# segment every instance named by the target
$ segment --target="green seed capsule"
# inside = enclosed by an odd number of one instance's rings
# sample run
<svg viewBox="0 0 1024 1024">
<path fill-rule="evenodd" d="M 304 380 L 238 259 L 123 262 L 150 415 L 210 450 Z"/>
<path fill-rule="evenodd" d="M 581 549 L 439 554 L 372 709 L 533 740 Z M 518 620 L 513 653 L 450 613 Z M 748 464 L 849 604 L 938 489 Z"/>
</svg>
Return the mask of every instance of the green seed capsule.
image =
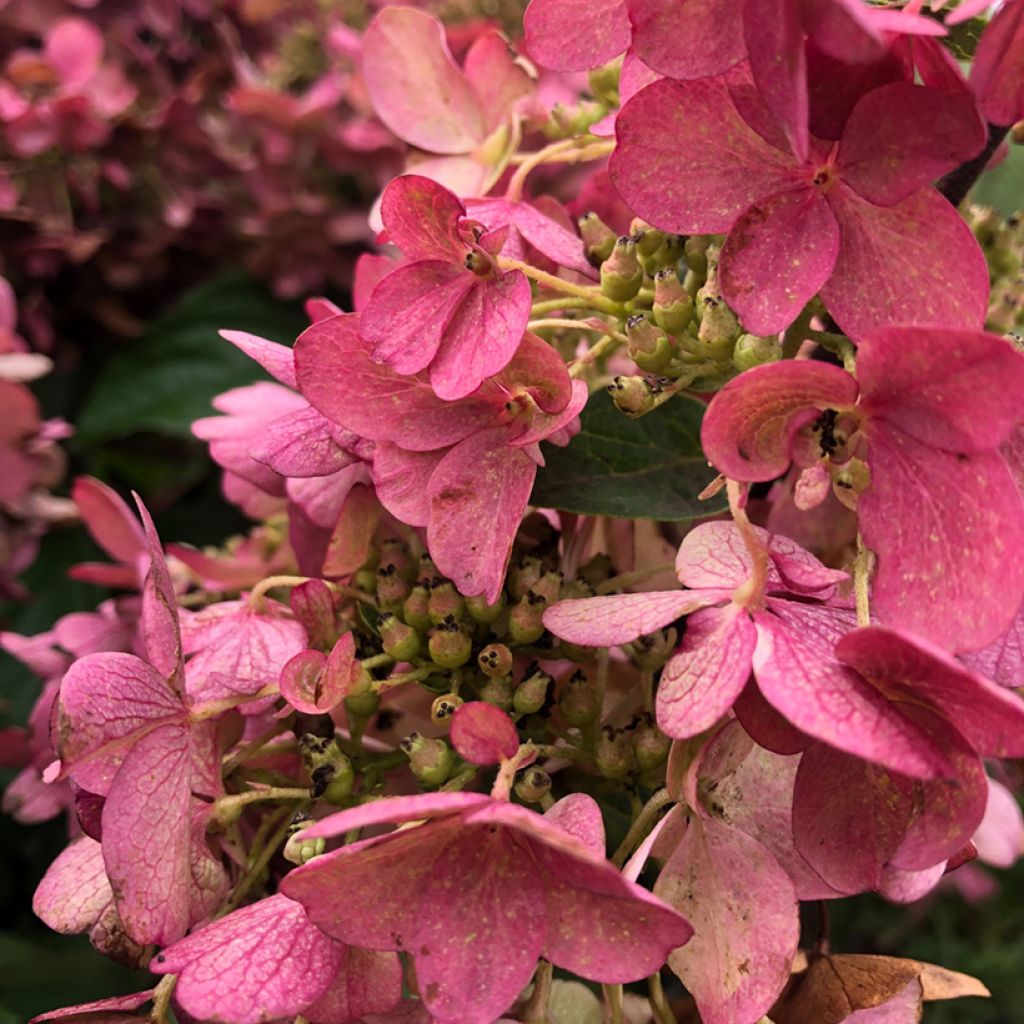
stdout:
<svg viewBox="0 0 1024 1024">
<path fill-rule="evenodd" d="M 441 786 L 450 776 L 455 763 L 455 756 L 450 746 L 443 739 L 431 739 L 414 732 L 401 741 L 400 747 L 408 756 L 411 770 L 416 777 L 429 786 Z"/>
<path fill-rule="evenodd" d="M 600 270 L 601 290 L 604 295 L 616 301 L 626 301 L 635 297 L 639 291 L 643 281 L 644 273 L 637 256 L 636 244 L 629 236 L 622 236 L 616 240 L 612 254 L 602 264 Z"/>
</svg>

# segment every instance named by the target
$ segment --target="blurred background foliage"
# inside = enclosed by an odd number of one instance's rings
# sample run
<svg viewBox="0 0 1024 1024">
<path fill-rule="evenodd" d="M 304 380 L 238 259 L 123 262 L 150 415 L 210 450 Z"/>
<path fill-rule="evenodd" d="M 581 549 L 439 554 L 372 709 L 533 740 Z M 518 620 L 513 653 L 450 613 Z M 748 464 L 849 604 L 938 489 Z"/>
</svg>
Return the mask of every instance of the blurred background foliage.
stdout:
<svg viewBox="0 0 1024 1024">
<path fill-rule="evenodd" d="M 266 286 L 232 270 L 167 301 L 131 345 L 111 345 L 90 326 L 88 336 L 71 339 L 84 354 L 74 370 L 58 370 L 35 386 L 46 416 L 59 416 L 75 424 L 76 434 L 66 445 L 70 459 L 69 480 L 82 472 L 99 477 L 124 494 L 137 489 L 154 512 L 163 538 L 197 545 L 216 544 L 246 528 L 244 519 L 219 494 L 219 474 L 189 430 L 193 420 L 210 412 L 210 399 L 222 391 L 266 378 L 260 368 L 215 334 L 219 328 L 244 329 L 289 344 L 306 323 L 300 304 L 274 299 Z M 998 876 L 998 889 L 987 900 L 968 904 L 952 886 L 907 909 L 870 896 L 830 904 L 832 950 L 885 953 L 936 962 L 981 978 L 993 992 L 992 1001 L 969 1000 L 927 1006 L 925 1024 L 1020 1024 L 1024 1019 L 1024 862 Z M 63 819 L 26 828 L 0 815 L 0 1024 L 21 1024 L 42 1010 L 148 987 L 150 976 L 144 972 L 132 973 L 95 955 L 85 936 L 66 938 L 52 933 L 31 915 L 31 894 L 48 865 L 67 842 Z M 32 594 L 25 603 L 0 603 L 0 628 L 30 635 L 45 629 L 66 612 L 94 608 L 104 595 L 100 588 L 67 579 L 68 565 L 103 557 L 81 530 L 65 527 L 45 537 L 38 559 L 22 579 Z M 972 197 L 1008 215 L 1024 205 L 1024 147 L 1017 146 L 1001 165 L 987 173 Z M 0 651 L 0 725 L 24 723 L 39 686 L 24 667 Z M 14 771 L 0 768 L 0 783 L 6 784 Z M 329 296 L 344 305 L 347 296 Z"/>
</svg>

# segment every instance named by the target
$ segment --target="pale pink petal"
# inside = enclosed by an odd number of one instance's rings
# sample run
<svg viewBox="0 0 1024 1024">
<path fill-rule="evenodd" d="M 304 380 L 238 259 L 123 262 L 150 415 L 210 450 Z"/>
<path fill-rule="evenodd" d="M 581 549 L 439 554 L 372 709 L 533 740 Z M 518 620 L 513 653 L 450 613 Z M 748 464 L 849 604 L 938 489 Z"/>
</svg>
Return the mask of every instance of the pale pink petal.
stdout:
<svg viewBox="0 0 1024 1024">
<path fill-rule="evenodd" d="M 345 959 L 346 947 L 316 928 L 309 920 L 301 904 L 277 894 L 235 911 L 166 948 L 149 965 L 155 974 L 178 974 L 174 997 L 187 1013 L 199 1020 L 229 1020 L 236 1024 L 261 1024 L 265 1021 L 294 1017 L 321 996 L 333 982 Z"/>
<path fill-rule="evenodd" d="M 941 861 L 932 867 L 917 871 L 901 869 L 889 866 L 883 869 L 877 891 L 889 901 L 902 904 L 915 902 L 934 890 L 941 880 L 947 869 L 947 861 Z"/>
<path fill-rule="evenodd" d="M 431 476 L 429 485 L 430 515 L 427 532 L 429 549 L 440 571 L 454 582 L 459 591 L 467 596 L 482 594 L 489 603 L 496 601 L 502 589 L 514 538 L 530 495 L 536 473 L 536 465 L 524 451 L 505 447 L 505 429 L 497 428 L 478 432 L 450 449 Z"/>
<path fill-rule="evenodd" d="M 379 282 L 397 266 L 396 261 L 387 256 L 370 253 L 362 253 L 356 261 L 352 286 L 354 311 L 359 312 L 363 311 L 373 290 Z M 321 316 L 309 317 L 313 323 L 335 316 L 341 310 L 334 310 Z"/>
<path fill-rule="evenodd" d="M 600 65 L 624 52 L 630 45 L 631 27 L 624 0 L 531 0 L 522 19 L 528 52 L 540 65 L 557 70 L 586 70 Z"/>
<path fill-rule="evenodd" d="M 297 388 L 297 382 L 295 378 L 293 351 L 289 347 L 243 331 L 220 330 L 220 336 L 234 345 L 256 362 L 280 383 L 291 388 Z"/>
<path fill-rule="evenodd" d="M 661 591 L 567 600 L 561 601 L 545 611 L 543 618 L 545 627 L 562 639 L 578 644 L 603 647 L 629 643 L 641 636 L 653 632 L 709 604 L 728 599 L 732 590 L 710 594 L 682 591 Z"/>
<path fill-rule="evenodd" d="M 981 329 L 986 316 L 989 290 L 987 265 L 969 226 L 955 209 L 931 187 L 924 187 L 892 207 L 880 207 L 865 201 L 841 183 L 829 193 L 829 200 L 840 226 L 841 248 L 833 275 L 821 290 L 821 297 L 842 329 L 856 339 L 873 327 L 899 323 L 933 324 Z M 957 287 L 950 288 L 950 281 L 956 279 Z"/>
<path fill-rule="evenodd" d="M 90 477 L 77 477 L 70 493 L 92 538 L 111 556 L 124 564 L 135 565 L 149 553 L 145 534 L 127 505 L 116 492 L 100 481 Z"/>
<path fill-rule="evenodd" d="M 837 169 L 845 182 L 865 199 L 882 206 L 894 205 L 979 153 L 986 141 L 986 131 L 970 96 L 917 86 L 908 82 L 895 82 L 873 90 L 859 100 L 846 122 L 840 144 Z"/>
<path fill-rule="evenodd" d="M 393 797 L 339 812 L 317 821 L 305 834 L 311 838 L 340 836 L 353 829 L 360 829 L 375 825 L 444 817 L 474 810 L 482 806 L 491 806 L 491 799 L 480 793 L 440 792 L 411 796 Z"/>
<path fill-rule="evenodd" d="M 915 777 L 932 778 L 950 770 L 945 753 L 902 714 L 898 706 L 849 668 L 842 666 L 831 657 L 831 644 L 808 631 L 806 620 L 783 618 L 786 602 L 776 602 L 771 611 L 755 614 L 758 637 L 753 663 L 758 686 L 765 698 L 801 731 L 850 754 L 882 764 Z"/>
<path fill-rule="evenodd" d="M 987 120 L 998 125 L 1009 125 L 1024 117 L 1024 5 L 1012 0 L 999 8 L 983 33 L 976 51 L 971 71 L 970 84 L 980 103 L 982 111 Z"/>
<path fill-rule="evenodd" d="M 514 756 L 519 747 L 519 737 L 512 719 L 496 705 L 481 701 L 472 701 L 458 706 L 451 720 L 449 734 L 450 740 L 458 755 L 472 763 L 480 765 L 496 764 L 503 760 Z"/>
<path fill-rule="evenodd" d="M 594 799 L 585 793 L 572 793 L 553 804 L 544 814 L 546 820 L 579 839 L 597 858 L 605 858 L 605 831 L 600 807 Z"/>
<path fill-rule="evenodd" d="M 688 532 L 677 553 L 675 564 L 676 575 L 684 586 L 701 589 L 708 588 L 736 588 L 750 577 L 752 570 L 751 556 L 737 527 L 730 521 L 714 521 L 700 524 Z M 803 550 L 786 538 L 774 537 L 758 527 L 752 527 L 756 536 L 773 555 L 776 547 L 795 558 L 802 557 L 795 553 Z M 774 556 L 768 566 L 768 586 L 772 589 L 783 589 L 783 581 L 777 572 Z M 803 552 L 803 560 L 817 561 L 808 552 Z"/>
<path fill-rule="evenodd" d="M 445 449 L 429 452 L 409 452 L 387 442 L 379 442 L 375 448 L 372 474 L 377 496 L 381 504 L 400 521 L 413 526 L 426 526 L 429 520 L 430 504 L 427 496 L 430 477 L 445 454 Z"/>
<path fill-rule="evenodd" d="M 921 1018 L 922 988 L 920 980 L 914 979 L 899 993 L 891 999 L 879 1006 L 858 1010 L 847 1017 L 842 1024 L 918 1024 Z"/>
<path fill-rule="evenodd" d="M 813 740 L 797 729 L 767 701 L 756 684 L 756 680 L 751 678 L 733 706 L 733 711 L 747 732 L 759 745 L 772 752 L 784 755 L 802 752 Z"/>
<path fill-rule="evenodd" d="M 370 440 L 393 441 L 406 449 L 427 451 L 452 445 L 472 433 L 493 418 L 494 411 L 489 403 L 472 399 L 459 403 L 447 403 L 438 398 L 428 384 L 418 377 L 400 377 L 389 368 L 370 359 L 368 345 L 358 335 L 359 316 L 346 314 L 314 324 L 302 334 L 296 344 L 297 374 L 303 393 L 310 402 L 333 421 Z"/>
<path fill-rule="evenodd" d="M 523 335 L 522 340 L 512 360 L 504 369 L 493 384 L 498 386 L 491 391 L 501 394 L 503 404 L 505 391 L 514 391 L 518 388 L 526 389 L 541 411 L 548 414 L 561 413 L 574 398 L 576 390 L 567 372 L 563 359 L 552 346 L 534 334 L 528 332 Z"/>
<path fill-rule="evenodd" d="M 137 1009 L 152 999 L 155 990 L 151 990 L 122 996 L 111 997 L 60 1009 L 39 1015 L 31 1019 L 30 1024 L 42 1024 L 47 1021 L 60 1020 L 73 1017 L 94 1020 L 101 1024 L 108 1020 L 112 1024 L 121 1024 L 138 1018 L 129 1012 Z M 101 1013 L 105 1011 L 110 1011 L 106 1017 L 87 1016 Z M 120 1015 L 115 1011 L 125 1011 Z"/>
<path fill-rule="evenodd" d="M 1002 337 L 970 330 L 908 327 L 874 329 L 859 340 L 857 374 L 861 389 L 861 407 L 873 417 L 884 418 L 887 427 L 893 426 L 926 445 L 951 451 L 967 452 L 998 447 L 1010 440 L 1014 426 L 1024 418 L 1017 395 L 1024 391 L 1024 356 Z"/>
<path fill-rule="evenodd" d="M 689 616 L 680 647 L 663 668 L 656 696 L 656 716 L 659 727 L 670 737 L 681 739 L 697 735 L 714 724 L 728 711 L 743 689 L 750 675 L 752 657 L 758 636 L 746 610 L 738 605 L 729 604 L 723 608 L 710 608 Z"/>
<path fill-rule="evenodd" d="M 296 506 L 316 525 L 327 530 L 334 528 L 353 488 L 357 485 L 370 483 L 369 472 L 365 463 L 355 461 L 326 476 L 300 477 L 289 479 L 286 485 L 286 493 L 291 502 Z"/>
<path fill-rule="evenodd" d="M 470 152 L 484 137 L 483 114 L 476 96 L 449 52 L 441 23 L 430 15 L 408 7 L 393 7 L 380 12 L 368 28 L 363 39 L 362 64 L 365 85 L 378 116 L 398 136 L 412 145 L 433 153 L 458 154 Z"/>
<path fill-rule="evenodd" d="M 794 434 L 803 426 L 815 419 L 822 408 L 840 409 L 852 407 L 857 397 L 857 383 L 849 374 L 837 367 L 813 361 L 784 361 L 757 367 L 732 380 L 713 398 L 703 419 L 701 433 L 703 448 L 709 460 L 721 472 L 734 479 L 746 481 L 771 480 L 785 472 L 791 460 L 790 447 Z"/>
<path fill-rule="evenodd" d="M 729 0 L 626 0 L 633 28 L 633 48 L 644 63 L 661 74 L 676 79 L 696 79 L 719 75 L 746 55 L 742 32 L 743 5 Z"/>
<path fill-rule="evenodd" d="M 394 953 L 370 950 L 349 946 L 344 948 L 342 963 L 333 983 L 319 999 L 305 1010 L 303 1016 L 316 1024 L 347 1024 L 354 1019 L 370 1021 L 368 1015 L 384 1012 L 397 1005 L 402 995 L 402 963 Z"/>
<path fill-rule="evenodd" d="M 960 655 L 961 659 L 967 667 L 1004 687 L 1016 688 L 1024 684 L 1024 605 L 1004 634 L 984 648 Z"/>
<path fill-rule="evenodd" d="M 462 263 L 469 248 L 458 232 L 460 219 L 466 215 L 466 210 L 456 196 L 433 180 L 417 175 L 407 174 L 393 179 L 382 194 L 381 215 L 390 242 L 400 248 L 407 259 L 415 261 L 434 260 Z"/>
<path fill-rule="evenodd" d="M 489 134 L 515 114 L 522 100 L 534 93 L 537 85 L 517 56 L 504 35 L 496 29 L 488 29 L 476 36 L 466 53 L 463 64 L 463 71 L 481 106 L 486 130 Z"/>
<path fill-rule="evenodd" d="M 923 445 L 900 430 L 877 429 L 870 438 L 871 487 L 860 497 L 858 508 L 864 543 L 878 558 L 872 589 L 872 609 L 884 623 L 916 633 L 955 652 L 976 649 L 998 638 L 1009 626 L 1024 594 L 1024 503 L 1003 458 L 997 453 L 951 454 Z"/>
<path fill-rule="evenodd" d="M 149 547 L 149 566 L 142 590 L 142 628 L 146 651 L 150 663 L 168 680 L 173 689 L 181 690 L 181 639 L 176 594 L 159 537 L 149 512 L 138 495 L 134 495 Z"/>
<path fill-rule="evenodd" d="M 972 837 L 979 859 L 996 867 L 1010 868 L 1024 852 L 1024 815 L 1015 797 L 1006 787 L 996 780 L 990 778 L 988 782 L 989 792 L 983 819 Z"/>
<path fill-rule="evenodd" d="M 310 650 L 301 651 L 286 662 L 281 671 L 280 683 L 282 696 L 296 709 L 307 714 L 320 714 L 328 712 L 339 704 L 355 685 L 360 673 L 355 657 L 355 644 L 352 632 L 343 635 L 334 646 L 329 656 L 324 656 L 320 651 Z"/>
<path fill-rule="evenodd" d="M 725 83 L 720 78 L 681 82 L 665 79 L 652 84 L 632 98 L 619 113 L 616 123 L 618 145 L 610 160 L 610 176 L 617 190 L 636 214 L 659 228 L 680 233 L 728 231 L 736 219 L 759 198 L 778 192 L 789 179 L 795 166 L 791 157 L 772 146 L 745 123 L 736 110 Z M 680 152 L 679 139 L 690 139 L 685 156 Z"/>
<path fill-rule="evenodd" d="M 45 35 L 43 53 L 46 60 L 54 69 L 64 90 L 71 92 L 82 89 L 99 69 L 104 51 L 103 36 L 94 24 L 83 18 L 68 18 L 55 23 Z"/>
<path fill-rule="evenodd" d="M 829 278 L 838 256 L 840 244 L 839 228 L 828 204 L 814 188 L 806 188 L 770 196 L 755 203 L 732 226 L 721 253 L 720 276 L 723 295 L 748 331 L 765 336 L 777 333 L 793 322 L 799 312 Z"/>
<path fill-rule="evenodd" d="M 669 965 L 693 995 L 705 1024 L 733 1024 L 737 1021 L 755 1021 L 769 1010 L 788 979 L 799 936 L 798 905 L 791 882 L 770 852 L 756 840 L 715 819 L 692 819 L 681 842 L 665 865 L 654 887 L 655 894 L 682 912 L 692 923 L 696 932 L 688 944 L 669 954 Z"/>
<path fill-rule="evenodd" d="M 871 626 L 848 633 L 836 646 L 836 656 L 887 693 L 898 694 L 901 698 L 927 702 L 947 718 L 981 755 L 997 757 L 1024 757 L 1024 699 L 969 671 L 939 647 L 920 638 L 880 626 Z"/>
<path fill-rule="evenodd" d="M 32 911 L 51 928 L 65 934 L 76 934 L 85 931 L 93 925 L 113 899 L 113 894 L 105 872 L 101 844 L 85 835 L 72 842 L 52 863 L 33 894 Z"/>
<path fill-rule="evenodd" d="M 787 587 L 792 591 L 812 595 L 822 600 L 831 598 L 836 586 L 849 580 L 849 574 L 842 570 L 828 568 L 812 554 L 789 537 L 779 534 L 772 534 L 768 545 L 770 561 Z"/>
<path fill-rule="evenodd" d="M 44 782 L 37 767 L 29 766 L 17 774 L 3 791 L 2 810 L 21 824 L 34 824 L 49 820 L 60 814 L 67 808 L 67 790 L 64 784 Z"/>
<path fill-rule="evenodd" d="M 334 432 L 337 428 L 318 411 L 310 407 L 304 410 L 289 413 L 266 424 L 250 445 L 249 454 L 283 477 L 312 477 L 329 475 L 353 463 L 356 457 L 336 442 Z"/>
</svg>

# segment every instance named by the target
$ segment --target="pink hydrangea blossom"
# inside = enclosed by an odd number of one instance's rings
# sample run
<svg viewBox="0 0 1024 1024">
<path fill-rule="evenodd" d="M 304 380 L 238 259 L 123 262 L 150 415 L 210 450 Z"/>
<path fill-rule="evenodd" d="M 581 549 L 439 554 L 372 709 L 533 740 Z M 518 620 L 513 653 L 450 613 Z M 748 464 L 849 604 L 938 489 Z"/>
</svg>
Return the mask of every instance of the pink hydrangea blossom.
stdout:
<svg viewBox="0 0 1024 1024">
<path fill-rule="evenodd" d="M 982 112 L 987 120 L 997 125 L 1009 125 L 1024 118 L 1024 4 L 1019 0 L 1007 0 L 996 11 L 979 40 L 971 67 L 970 84 L 978 99 Z M 956 15 L 962 18 L 963 12 L 958 8 Z"/>
<path fill-rule="evenodd" d="M 794 361 L 759 367 L 730 382 L 711 402 L 702 427 L 703 447 L 711 462 L 726 475 L 739 480 L 770 480 L 785 471 L 791 460 L 808 467 L 820 459 L 847 461 L 865 446 L 870 483 L 857 502 L 861 533 L 878 560 L 873 582 L 872 607 L 883 621 L 914 631 L 957 652 L 992 642 L 1009 627 L 1024 594 L 1024 503 L 1000 449 L 1022 414 L 1013 396 L 1024 384 L 1024 358 L 1001 338 L 970 331 L 906 327 L 875 330 L 860 338 L 856 380 L 836 367 L 809 361 Z M 849 416 L 848 447 L 822 434 L 823 412 L 830 409 L 840 416 Z"/>
<path fill-rule="evenodd" d="M 302 903 L 314 924 L 337 939 L 374 948 L 408 951 L 415 963 L 421 995 L 434 1018 L 465 1024 L 489 1024 L 517 998 L 540 957 L 590 980 L 618 983 L 641 978 L 660 966 L 669 950 L 687 942 L 693 931 L 682 916 L 621 875 L 598 852 L 553 821 L 528 809 L 478 794 L 450 793 L 390 799 L 337 814 L 312 827 L 306 835 L 330 837 L 361 827 L 426 819 L 426 823 L 341 847 L 288 874 L 281 887 L 285 895 Z"/>
</svg>

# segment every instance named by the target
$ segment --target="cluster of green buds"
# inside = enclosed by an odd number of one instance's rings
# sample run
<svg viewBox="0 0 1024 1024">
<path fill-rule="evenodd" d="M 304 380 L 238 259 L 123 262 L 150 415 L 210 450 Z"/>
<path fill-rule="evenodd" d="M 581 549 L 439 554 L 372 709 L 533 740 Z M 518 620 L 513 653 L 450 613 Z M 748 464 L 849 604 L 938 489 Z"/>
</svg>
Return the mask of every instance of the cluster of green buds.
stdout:
<svg viewBox="0 0 1024 1024">
<path fill-rule="evenodd" d="M 971 205 L 967 214 L 970 224 L 987 260 L 992 285 L 986 323 L 987 330 L 1004 334 L 1024 326 L 1024 212 L 1018 212 L 1005 219 L 992 208 Z"/>
</svg>

